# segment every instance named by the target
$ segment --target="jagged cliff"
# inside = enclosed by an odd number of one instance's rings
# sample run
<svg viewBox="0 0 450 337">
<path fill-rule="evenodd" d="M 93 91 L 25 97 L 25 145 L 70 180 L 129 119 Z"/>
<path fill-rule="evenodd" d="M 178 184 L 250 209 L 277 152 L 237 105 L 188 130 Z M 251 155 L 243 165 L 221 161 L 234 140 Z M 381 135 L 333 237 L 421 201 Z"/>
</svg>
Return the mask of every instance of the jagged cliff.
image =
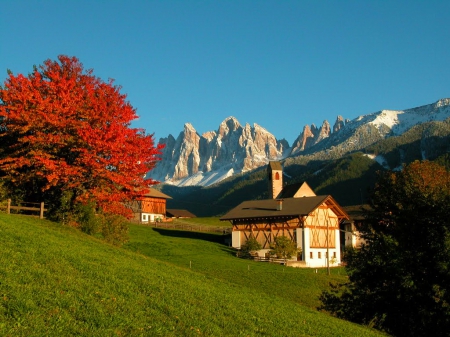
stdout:
<svg viewBox="0 0 450 337">
<path fill-rule="evenodd" d="M 252 127 L 248 124 L 242 127 L 235 117 L 227 117 L 220 125 L 217 131 L 207 132 L 200 136 L 191 124 L 186 123 L 183 130 L 176 139 L 171 134 L 166 138 L 162 138 L 159 142 L 165 145 L 161 161 L 151 173 L 151 177 L 160 181 L 175 181 L 198 174 L 206 174 L 213 171 L 226 170 L 232 174 L 240 172 L 245 172 L 266 164 L 270 160 L 276 160 L 282 158 L 289 147 L 288 141 L 282 140 L 278 141 L 272 134 L 262 127 L 256 124 Z"/>
<path fill-rule="evenodd" d="M 258 124 L 241 126 L 237 119 L 230 117 L 226 118 L 220 125 L 217 131 L 207 132 L 200 136 L 191 124 L 186 123 L 183 130 L 176 139 L 171 135 L 165 138 L 160 139 L 160 143 L 165 145 L 162 155 L 161 160 L 150 174 L 153 179 L 178 185 L 209 185 L 234 174 L 248 171 L 267 164 L 269 160 L 277 160 L 289 157 L 296 157 L 301 156 L 312 159 L 335 159 L 349 152 L 360 150 L 383 139 L 402 134 L 414 126 L 423 123 L 433 121 L 442 121 L 450 117 L 450 98 L 440 99 L 435 103 L 400 111 L 384 110 L 370 114 L 360 116 L 352 120 L 346 120 L 338 115 L 332 129 L 329 122 L 325 120 L 319 129 L 314 125 L 306 125 L 291 147 L 286 140 L 278 140 L 269 132 Z"/>
</svg>

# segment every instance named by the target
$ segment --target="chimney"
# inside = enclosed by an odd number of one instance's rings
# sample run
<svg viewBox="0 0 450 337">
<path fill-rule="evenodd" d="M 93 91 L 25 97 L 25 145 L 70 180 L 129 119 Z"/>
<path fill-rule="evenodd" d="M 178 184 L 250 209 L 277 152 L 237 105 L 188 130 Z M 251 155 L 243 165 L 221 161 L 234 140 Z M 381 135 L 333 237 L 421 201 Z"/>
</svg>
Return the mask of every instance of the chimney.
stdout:
<svg viewBox="0 0 450 337">
<path fill-rule="evenodd" d="M 277 203 L 277 211 L 281 211 L 282 209 L 283 199 L 276 199 Z"/>
</svg>

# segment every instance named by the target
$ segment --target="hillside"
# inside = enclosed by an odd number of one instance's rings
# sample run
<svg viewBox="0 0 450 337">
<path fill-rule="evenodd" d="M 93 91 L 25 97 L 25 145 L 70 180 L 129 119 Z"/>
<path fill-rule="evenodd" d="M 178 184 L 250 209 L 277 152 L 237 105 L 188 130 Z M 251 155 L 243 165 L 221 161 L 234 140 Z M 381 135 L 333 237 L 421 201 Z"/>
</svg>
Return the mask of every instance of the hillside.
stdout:
<svg viewBox="0 0 450 337">
<path fill-rule="evenodd" d="M 293 289 L 325 280 L 325 276 L 278 266 L 265 266 L 266 270 L 258 270 L 258 264 L 233 258 L 227 248 L 205 236 L 190 237 L 175 231 L 162 232 L 143 227 L 132 227 L 131 240 L 128 247 L 137 251 L 115 248 L 70 228 L 29 217 L 0 215 L 0 336 L 193 336 L 281 336 L 374 336 L 378 334 L 360 326 L 336 319 L 300 304 L 300 298 L 289 299 L 257 287 L 258 281 L 245 286 L 245 277 L 261 281 L 261 272 L 272 282 L 271 286 L 284 283 L 283 275 L 297 282 L 290 284 Z M 207 262 L 208 250 L 218 262 L 216 267 Z M 222 274 L 235 275 L 228 280 L 215 276 L 222 267 Z M 239 261 L 235 265 L 229 261 Z"/>
</svg>

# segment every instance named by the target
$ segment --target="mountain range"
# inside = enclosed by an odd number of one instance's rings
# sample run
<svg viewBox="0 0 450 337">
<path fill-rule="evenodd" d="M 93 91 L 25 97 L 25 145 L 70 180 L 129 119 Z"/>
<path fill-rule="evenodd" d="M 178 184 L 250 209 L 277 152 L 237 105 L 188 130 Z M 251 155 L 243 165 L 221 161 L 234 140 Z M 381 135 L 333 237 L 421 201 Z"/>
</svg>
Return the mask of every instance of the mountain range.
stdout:
<svg viewBox="0 0 450 337">
<path fill-rule="evenodd" d="M 199 135 L 190 123 L 186 123 L 183 130 L 176 139 L 171 135 L 160 139 L 159 143 L 165 145 L 160 159 L 153 171 L 149 172 L 148 177 L 173 186 L 210 186 L 232 176 L 241 175 L 267 165 L 270 160 L 282 160 L 285 166 L 294 163 L 306 163 L 313 161 L 336 160 L 356 151 L 364 151 L 369 158 L 376 161 L 384 167 L 393 169 L 392 165 L 400 165 L 404 162 L 401 157 L 406 155 L 401 153 L 396 160 L 389 160 L 389 153 L 383 153 L 380 142 L 390 139 L 397 139 L 415 127 L 422 125 L 429 125 L 420 135 L 420 159 L 426 159 L 436 154 L 436 148 L 432 145 L 437 141 L 433 138 L 438 132 L 438 137 L 442 137 L 437 130 L 444 127 L 438 127 L 436 123 L 446 121 L 450 116 L 450 98 L 443 98 L 434 103 L 404 110 L 383 110 L 358 117 L 352 120 L 345 119 L 339 115 L 332 126 L 326 119 L 319 128 L 313 124 L 304 126 L 302 131 L 291 146 L 285 139 L 279 140 L 267 130 L 257 124 L 242 126 L 236 118 L 228 117 L 221 123 L 216 131 L 210 131 Z"/>
</svg>

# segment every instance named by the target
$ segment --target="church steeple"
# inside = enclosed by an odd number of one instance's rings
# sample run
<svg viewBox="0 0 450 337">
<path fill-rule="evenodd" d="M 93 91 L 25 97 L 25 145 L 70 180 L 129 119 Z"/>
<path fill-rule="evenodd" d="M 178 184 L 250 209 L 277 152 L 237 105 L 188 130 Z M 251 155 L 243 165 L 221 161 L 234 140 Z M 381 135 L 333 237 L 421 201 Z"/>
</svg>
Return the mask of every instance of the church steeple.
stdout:
<svg viewBox="0 0 450 337">
<path fill-rule="evenodd" d="M 275 200 L 280 193 L 283 187 L 283 170 L 280 162 L 276 161 L 270 161 L 267 168 L 269 188 L 269 197 Z"/>
</svg>

